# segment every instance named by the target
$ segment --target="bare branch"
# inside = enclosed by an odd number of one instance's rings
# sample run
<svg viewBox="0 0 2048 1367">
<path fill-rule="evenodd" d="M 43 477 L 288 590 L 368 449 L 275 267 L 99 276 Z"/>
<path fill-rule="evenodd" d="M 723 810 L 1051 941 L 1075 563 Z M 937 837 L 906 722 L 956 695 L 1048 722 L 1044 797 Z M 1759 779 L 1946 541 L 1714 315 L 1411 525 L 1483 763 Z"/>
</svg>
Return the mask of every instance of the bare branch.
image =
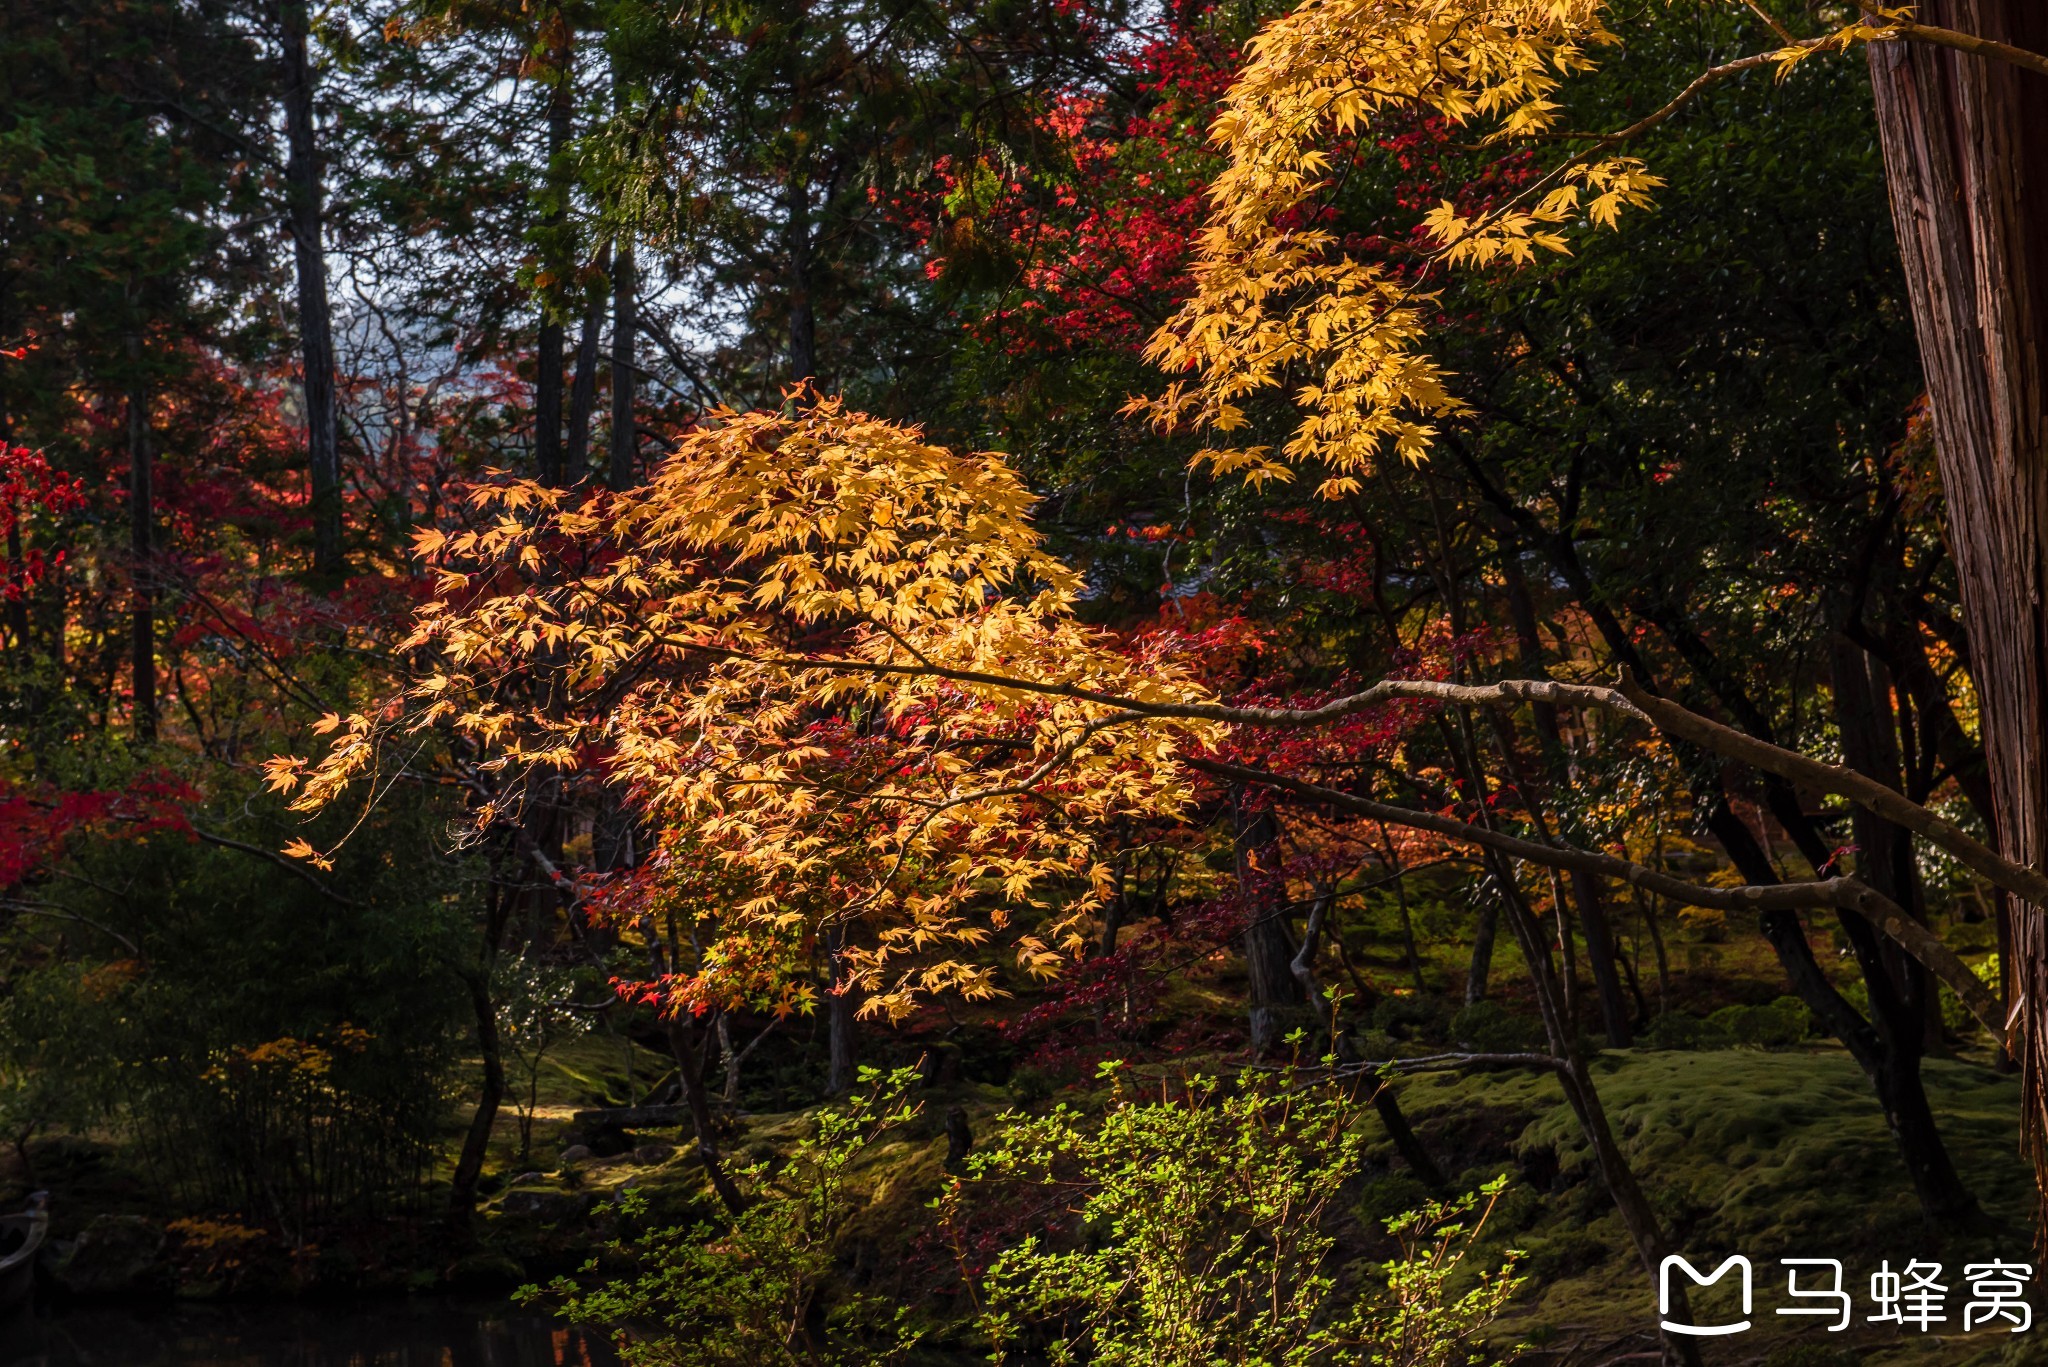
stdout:
<svg viewBox="0 0 2048 1367">
<path fill-rule="evenodd" d="M 189 828 L 198 838 L 207 843 L 241 852 L 264 860 L 290 872 L 330 900 L 344 906 L 357 905 L 353 900 L 335 891 L 301 863 L 280 853 L 217 834 L 195 825 Z"/>
<path fill-rule="evenodd" d="M 1887 898 L 1855 878 L 1839 877 L 1803 883 L 1719 888 L 1696 885 L 1618 857 L 1566 845 L 1527 840 L 1437 814 L 1398 807 L 1284 775 L 1214 760 L 1191 758 L 1186 762 L 1198 770 L 1241 782 L 1251 782 L 1360 813 L 1376 820 L 1423 830 L 1495 850 L 1530 863 L 1585 872 L 1627 883 L 1684 905 L 1734 912 L 1830 909 L 1858 914 L 1890 937 L 1956 993 L 1978 1021 L 1998 1039 L 2005 1038 L 2005 1017 L 1994 995 L 1945 943 Z"/>
<path fill-rule="evenodd" d="M 675 647 L 788 668 L 893 675 L 917 675 L 1089 702 L 1118 709 L 1123 715 L 1106 719 L 1113 724 L 1145 718 L 1203 720 L 1250 726 L 1313 727 L 1401 698 L 1473 706 L 1496 706 L 1535 703 L 1601 708 L 1641 720 L 1717 754 L 1849 800 L 1927 839 L 2002 889 L 2035 906 L 2048 909 L 2048 875 L 2001 856 L 1954 824 L 1888 787 L 1844 767 L 1828 764 L 1722 725 L 1624 680 L 1617 688 L 1514 678 L 1487 685 L 1463 685 L 1423 680 L 1389 680 L 1312 708 L 1238 707 L 1217 703 L 1157 703 L 1066 685 L 936 666 L 837 659 L 763 659 L 725 648 L 668 640 Z"/>
<path fill-rule="evenodd" d="M 1648 717 L 1660 730 L 1755 768 L 1852 801 L 1890 822 L 1922 836 L 1998 886 L 2039 907 L 2048 907 L 2048 876 L 2003 857 L 1946 820 L 1889 787 L 1845 767 L 1832 765 L 1763 741 L 1699 715 L 1667 699 L 1656 697 L 1625 678 L 1617 689 L 1630 709 Z"/>
<path fill-rule="evenodd" d="M 2042 74 L 2048 74 L 2048 56 L 2000 42 L 1940 27 L 1922 24 L 1907 19 L 1888 19 L 1873 15 L 1866 8 L 1865 17 L 1882 28 L 1886 33 L 1907 40 L 1945 47 L 1972 55 L 2005 62 Z"/>
<path fill-rule="evenodd" d="M 42 902 L 9 899 L 0 899 L 0 907 L 14 912 L 18 915 L 36 916 L 73 922 L 97 931 L 118 942 L 138 960 L 146 958 L 134 940 L 98 921 Z"/>
</svg>

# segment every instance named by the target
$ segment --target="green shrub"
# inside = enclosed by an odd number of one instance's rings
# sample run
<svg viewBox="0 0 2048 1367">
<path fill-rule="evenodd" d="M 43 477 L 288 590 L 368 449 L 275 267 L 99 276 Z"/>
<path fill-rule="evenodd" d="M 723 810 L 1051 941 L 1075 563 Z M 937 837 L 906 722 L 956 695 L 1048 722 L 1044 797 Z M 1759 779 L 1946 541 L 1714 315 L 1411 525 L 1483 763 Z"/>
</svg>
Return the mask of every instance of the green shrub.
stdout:
<svg viewBox="0 0 2048 1367">
<path fill-rule="evenodd" d="M 1785 995 L 1764 1006 L 1729 1006 L 1716 1011 L 1704 1021 L 1683 1012 L 1665 1012 L 1642 1034 L 1642 1042 L 1648 1047 L 1667 1050 L 1710 1050 L 1740 1047 L 1770 1049 L 1794 1047 L 1808 1036 L 1811 1026 L 1810 1013 L 1801 1000 Z"/>
<path fill-rule="evenodd" d="M 1744 1029 L 1737 1034 L 1738 1042 L 1764 1048 L 1787 1048 L 1796 1046 L 1806 1039 L 1811 1029 L 1811 1014 L 1805 1003 L 1795 996 L 1781 996 L 1766 1006 L 1752 1008 Z"/>
<path fill-rule="evenodd" d="M 1725 1029 L 1712 1021 L 1705 1021 L 1681 1011 L 1662 1013 L 1642 1035 L 1642 1042 L 1649 1048 L 1679 1051 L 1693 1051 L 1728 1047 L 1731 1042 Z"/>
<path fill-rule="evenodd" d="M 1505 1179 L 1455 1203 L 1432 1202 L 1386 1223 L 1403 1251 L 1360 1288 L 1344 1288 L 1332 1257 L 1340 1196 L 1362 1169 L 1365 1144 L 1348 1094 L 1283 1076 L 1248 1073 L 1232 1086 L 1197 1077 L 1179 1098 L 1141 1099 L 1125 1088 L 1098 1123 L 1063 1105 L 1044 1117 L 1012 1116 L 993 1148 L 969 1160 L 977 1181 L 1018 1183 L 1058 1195 L 1079 1218 L 1079 1229 L 1057 1237 L 1031 1236 L 997 1256 L 982 1276 L 982 1323 L 999 1360 L 1027 1345 L 1057 1366 L 1085 1361 L 1093 1367 L 1311 1367 L 1449 1367 L 1473 1360 L 1474 1342 L 1518 1284 L 1510 1265 L 1480 1273 L 1460 1295 L 1449 1289 Z"/>
<path fill-rule="evenodd" d="M 743 1196 L 743 1209 L 689 1226 L 646 1226 L 647 1200 L 639 1192 L 625 1191 L 613 1203 L 625 1231 L 606 1248 L 631 1270 L 587 1291 L 568 1279 L 519 1291 L 520 1300 L 556 1299 L 566 1317 L 577 1322 L 615 1327 L 623 1360 L 631 1367 L 823 1367 L 869 1367 L 901 1359 L 919 1338 L 908 1309 L 865 1295 L 830 1296 L 829 1284 L 839 1236 L 863 1203 L 848 1184 L 849 1167 L 885 1135 L 898 1130 L 918 1113 L 905 1099 L 918 1078 L 915 1068 L 885 1074 L 863 1068 L 862 1087 L 850 1101 L 820 1114 L 816 1134 L 797 1143 L 780 1163 L 757 1162 L 732 1174 Z M 581 1270 L 594 1276 L 601 1266 L 594 1258 Z"/>
<path fill-rule="evenodd" d="M 1483 1000 L 1464 1007 L 1453 1016 L 1450 1023 L 1451 1038 L 1460 1045 L 1477 1052 L 1517 1052 L 1536 1048 L 1542 1044 L 1542 1029 L 1537 1022 L 1511 1014 L 1498 1002 Z"/>
</svg>

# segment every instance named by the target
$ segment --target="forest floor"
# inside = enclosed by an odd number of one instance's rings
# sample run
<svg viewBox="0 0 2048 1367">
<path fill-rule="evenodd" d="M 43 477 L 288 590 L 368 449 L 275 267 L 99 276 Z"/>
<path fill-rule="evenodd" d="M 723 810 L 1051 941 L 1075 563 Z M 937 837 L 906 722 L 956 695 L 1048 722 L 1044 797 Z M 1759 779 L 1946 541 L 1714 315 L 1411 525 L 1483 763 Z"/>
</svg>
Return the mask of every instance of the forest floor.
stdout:
<svg viewBox="0 0 2048 1367">
<path fill-rule="evenodd" d="M 1739 1253 L 1754 1265 L 1753 1329 L 1705 1344 L 1709 1367 L 2010 1366 L 2048 1360 L 2048 1325 L 2039 1334 L 1961 1333 L 1965 1264 L 1993 1259 L 2037 1264 L 2032 1179 L 2018 1151 L 2019 1084 L 1978 1046 L 1924 1064 L 1927 1089 L 1951 1158 L 1987 1216 L 1977 1233 L 1931 1234 L 1868 1081 L 1839 1045 L 1811 1040 L 1793 1047 L 1605 1051 L 1594 1067 L 1613 1128 L 1680 1250 L 1704 1271 Z M 319 1250 L 317 1271 L 250 1248 L 239 1267 L 187 1240 L 178 1252 L 179 1295 L 284 1296 L 360 1263 L 359 1290 L 496 1292 L 578 1270 L 605 1241 L 608 1197 L 636 1186 L 655 1212 L 685 1218 L 706 1199 L 703 1172 L 675 1131 L 641 1131 L 629 1153 L 562 1161 L 577 1109 L 645 1102 L 673 1063 L 616 1035 L 592 1032 L 557 1046 L 540 1065 L 529 1153 L 521 1154 L 518 1112 L 509 1102 L 497 1119 L 474 1249 L 458 1254 L 433 1219 L 415 1219 L 409 1236 L 377 1231 L 354 1249 Z M 1551 1076 L 1509 1070 L 1415 1075 L 1399 1083 L 1400 1102 L 1425 1148 L 1459 1192 L 1505 1173 L 1511 1181 L 1486 1230 L 1480 1261 L 1519 1249 L 1526 1283 L 1492 1338 L 1535 1367 L 1598 1367 L 1650 1349 L 1640 1332 L 1655 1318 L 1655 1294 L 1591 1165 L 1578 1126 Z M 908 1303 L 944 1308 L 955 1279 L 929 1203 L 946 1180 L 944 1115 L 957 1106 L 984 1143 L 1006 1109 L 1103 1105 L 1089 1046 L 1014 1048 L 989 1024 L 935 1030 L 949 1054 L 914 1121 L 876 1147 L 859 1167 L 869 1205 L 852 1230 L 850 1277 Z M 165 1225 L 182 1216 L 107 1143 L 63 1137 L 38 1142 L 39 1181 L 56 1192 L 57 1236 L 70 1239 L 96 1213 L 138 1214 Z M 809 1125 L 818 1041 L 799 1040 L 792 1025 L 750 1061 L 746 1099 L 720 1143 L 737 1162 L 767 1159 Z M 1142 1069 L 1234 1073 L 1235 990 L 1222 981 L 1183 985 L 1159 1012 L 1173 1027 L 1147 1045 Z M 1347 1256 L 1381 1260 L 1394 1251 L 1377 1230 L 1428 1196 L 1369 1114 L 1373 1164 L 1353 1211 Z M 1949 1320 L 1927 1333 L 1868 1323 L 1870 1273 L 1918 1258 L 1944 1264 Z M 1788 1303 L 1781 1258 L 1839 1258 L 1857 1322 L 1845 1333 L 1775 1313 Z M 1693 950 L 1687 967 L 1721 983 L 1769 981 L 1751 946 L 1739 943 Z M 867 1047 L 875 1063 L 909 1064 L 931 1045 L 877 1034 Z M 1710 1006 L 1741 998 L 1705 982 L 1673 981 L 1680 998 Z M 1702 1322 L 1734 1307 L 1716 1290 L 1695 1300 Z M 963 1352 L 974 1346 L 958 1320 L 944 1339 Z M 1366 1040 L 1374 1054 L 1401 1041 L 1379 1034 Z"/>
<path fill-rule="evenodd" d="M 2035 1335 L 1961 1334 L 1962 1265 L 1995 1258 L 2034 1263 L 2032 1179 L 2017 1151 L 2018 1082 L 1975 1057 L 1929 1059 L 1924 1076 L 1951 1155 L 1988 1219 L 1980 1232 L 1935 1237 L 1923 1222 L 1907 1173 L 1864 1076 L 1839 1046 L 1815 1043 L 1781 1050 L 1606 1051 L 1596 1067 L 1612 1125 L 1682 1251 L 1704 1271 L 1739 1252 L 1754 1265 L 1753 1330 L 1708 1344 L 1708 1363 L 1799 1367 L 1941 1364 L 1974 1367 L 2033 1362 Z M 1460 1191 L 1506 1173 L 1512 1180 L 1486 1229 L 1482 1260 L 1517 1248 L 1527 1281 L 1493 1339 L 1526 1345 L 1528 1363 L 1598 1364 L 1650 1346 L 1630 1336 L 1652 1316 L 1655 1294 L 1602 1187 L 1554 1078 L 1505 1072 L 1419 1075 L 1401 1083 L 1401 1102 L 1424 1145 Z M 588 1041 L 546 1066 L 534 1170 L 486 1208 L 491 1247 L 533 1272 L 558 1269 L 588 1249 L 582 1234 L 515 1215 L 513 1193 L 543 1191 L 603 1198 L 631 1184 L 656 1201 L 699 1193 L 701 1170 L 680 1152 L 650 1164 L 627 1154 L 546 1172 L 570 1109 L 617 1096 L 625 1078 L 618 1051 Z M 863 1165 L 871 1205 L 854 1232 L 858 1264 L 900 1277 L 912 1251 L 929 1251 L 930 1199 L 945 1179 L 940 1116 L 959 1105 L 979 1135 L 1019 1101 L 1014 1087 L 966 1081 L 927 1090 L 920 1120 L 879 1147 Z M 1950 1321 L 1928 1333 L 1869 1323 L 1868 1276 L 1885 1260 L 1896 1270 L 1917 1257 L 1946 1265 Z M 1774 1312 L 1789 1302 L 1779 1258 L 1841 1259 L 1857 1323 L 1845 1334 Z M 1363 1230 L 1416 1205 L 1427 1195 L 1382 1136 L 1355 1214 Z M 803 1127 L 805 1111 L 741 1115 L 726 1143 L 740 1157 L 767 1155 Z M 1101 1098 L 1079 1082 L 1047 1096 L 1084 1108 Z M 1701 1322 L 1733 1307 L 1717 1291 L 1695 1298 Z M 511 1168 L 513 1132 L 501 1126 L 502 1162 Z"/>
</svg>

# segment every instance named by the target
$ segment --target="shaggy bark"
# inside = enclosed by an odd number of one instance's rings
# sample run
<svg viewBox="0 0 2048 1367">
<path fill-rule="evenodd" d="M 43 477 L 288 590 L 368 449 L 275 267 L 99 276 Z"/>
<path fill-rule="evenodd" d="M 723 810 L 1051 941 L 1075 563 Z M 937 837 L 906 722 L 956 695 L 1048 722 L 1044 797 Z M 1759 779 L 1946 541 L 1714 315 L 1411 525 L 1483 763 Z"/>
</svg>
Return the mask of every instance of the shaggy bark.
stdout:
<svg viewBox="0 0 2048 1367">
<path fill-rule="evenodd" d="M 1893 212 L 1926 379 L 1954 558 L 1968 630 L 2000 852 L 2017 863 L 2038 868 L 2048 856 L 2048 501 L 2048 136 L 2048 79 L 2010 63 L 1917 42 L 1871 44 L 1868 57 Z M 2024 1075 L 2023 1125 L 2040 1184 L 2048 1184 L 2048 927 L 2041 908 L 2013 900 L 2014 1044 Z M 1930 0 L 1916 8 L 1914 19 L 2036 52 L 2048 50 L 2048 9 L 2024 0 Z"/>
</svg>

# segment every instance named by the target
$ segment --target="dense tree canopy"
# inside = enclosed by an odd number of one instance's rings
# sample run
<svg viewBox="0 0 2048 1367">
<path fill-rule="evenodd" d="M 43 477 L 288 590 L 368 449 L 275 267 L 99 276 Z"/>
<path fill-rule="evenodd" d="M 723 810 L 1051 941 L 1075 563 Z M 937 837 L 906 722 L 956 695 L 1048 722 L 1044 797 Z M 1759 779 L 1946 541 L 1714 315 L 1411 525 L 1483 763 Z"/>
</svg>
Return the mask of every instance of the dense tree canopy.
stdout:
<svg viewBox="0 0 2048 1367">
<path fill-rule="evenodd" d="M 188 1190 L 290 1231 L 443 1199 L 460 1224 L 478 1204 L 514 1056 L 575 1012 L 663 1054 L 710 1186 L 740 1220 L 766 1180 L 721 1149 L 752 1048 L 787 1049 L 809 1098 L 852 1090 L 860 1050 L 920 1050 L 984 1020 L 1057 1060 L 1237 1054 L 1262 1067 L 1313 1034 L 1333 1075 L 1512 1066 L 1550 1075 L 1645 1270 L 1676 1250 L 1671 1217 L 1606 1114 L 1598 1055 L 1688 1037 L 1711 1006 L 1765 987 L 1860 1069 L 1925 1218 L 1944 1230 L 1989 1227 L 1922 1078 L 1927 1057 L 1968 1049 L 2029 1079 L 2028 1142 L 2042 1147 L 2044 820 L 2037 769 L 2048 683 L 2009 591 L 2048 572 L 2048 542 L 1997 491 L 2040 487 L 2034 360 L 1977 356 L 1963 277 L 2035 279 L 2026 193 L 1978 173 L 2027 137 L 2048 59 L 1997 3 L 1931 11 L 1587 0 L 1311 0 L 1285 5 L 769 3 L 124 2 L 9 10 L 0 42 L 32 59 L 0 95 L 0 717 L 6 998 L 34 1026 L 0 1067 L 0 1108 L 25 1162 L 37 1130 L 118 1121 Z M 253 886 L 282 888 L 323 930 L 300 941 L 259 915 L 242 948 L 336 994 L 327 1021 L 193 967 Z M 339 1135 L 318 1160 L 250 1139 L 290 1180 L 234 1180 L 186 1139 L 266 1090 Z M 104 1007 L 145 1064 L 88 1117 L 35 1079 L 91 1070 L 66 1033 Z M 433 1170 L 437 1098 L 450 1077 L 471 1105 L 445 1174 Z M 1432 1167 L 1385 1081 L 1373 1104 L 1405 1164 Z M 207 994 L 244 1001 L 187 1036 L 153 1027 Z M 1985 84 L 1969 120 L 1941 102 L 1961 73 Z M 817 1070 L 785 1026 L 823 1021 Z M 535 1054 L 519 1139 L 533 1148 Z"/>
</svg>

